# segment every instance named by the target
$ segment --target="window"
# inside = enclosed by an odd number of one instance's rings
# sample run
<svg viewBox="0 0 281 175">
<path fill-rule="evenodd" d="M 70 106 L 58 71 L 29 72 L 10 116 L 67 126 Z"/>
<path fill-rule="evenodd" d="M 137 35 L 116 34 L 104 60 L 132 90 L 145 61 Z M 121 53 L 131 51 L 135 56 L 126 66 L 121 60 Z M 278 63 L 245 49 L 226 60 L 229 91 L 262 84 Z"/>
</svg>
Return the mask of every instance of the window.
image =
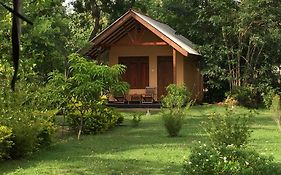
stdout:
<svg viewBox="0 0 281 175">
<path fill-rule="evenodd" d="M 149 86 L 149 57 L 147 56 L 145 57 L 119 57 L 119 64 L 122 64 L 126 66 L 126 72 L 123 74 L 122 79 L 130 84 L 130 88 L 133 89 L 143 89 L 147 86 Z"/>
</svg>

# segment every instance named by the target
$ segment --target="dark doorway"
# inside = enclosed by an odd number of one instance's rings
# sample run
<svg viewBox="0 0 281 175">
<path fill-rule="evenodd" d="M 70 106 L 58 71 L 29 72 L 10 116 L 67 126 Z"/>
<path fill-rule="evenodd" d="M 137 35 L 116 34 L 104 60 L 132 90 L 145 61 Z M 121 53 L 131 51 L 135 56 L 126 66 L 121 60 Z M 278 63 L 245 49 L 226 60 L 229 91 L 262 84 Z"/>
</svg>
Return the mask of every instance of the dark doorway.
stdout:
<svg viewBox="0 0 281 175">
<path fill-rule="evenodd" d="M 173 83 L 173 57 L 171 56 L 158 56 L 157 59 L 157 92 L 158 100 L 161 100 L 161 96 L 167 94 L 166 89 L 166 88 L 168 85 Z"/>
</svg>

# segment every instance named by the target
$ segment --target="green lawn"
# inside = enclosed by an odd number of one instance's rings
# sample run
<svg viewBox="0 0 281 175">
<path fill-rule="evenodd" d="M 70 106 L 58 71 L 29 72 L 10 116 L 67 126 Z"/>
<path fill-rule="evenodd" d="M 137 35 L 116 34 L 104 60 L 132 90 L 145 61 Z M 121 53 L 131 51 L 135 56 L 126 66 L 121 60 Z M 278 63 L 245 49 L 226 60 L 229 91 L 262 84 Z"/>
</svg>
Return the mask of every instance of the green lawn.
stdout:
<svg viewBox="0 0 281 175">
<path fill-rule="evenodd" d="M 201 121 L 206 120 L 206 114 L 216 111 L 224 111 L 223 107 L 205 106 L 198 106 L 192 108 L 190 115 L 186 120 L 180 137 L 174 138 L 169 138 L 166 133 L 162 125 L 161 117 L 156 114 L 149 116 L 143 116 L 140 126 L 135 128 L 131 127 L 130 117 L 126 114 L 124 125 L 103 134 L 92 136 L 83 136 L 81 140 L 77 141 L 75 136 L 62 140 L 58 141 L 51 147 L 34 154 L 29 159 L 4 162 L 0 163 L 0 174 L 58 174 L 69 174 L 73 175 L 82 174 L 174 174 L 180 174 L 183 160 L 188 156 L 190 148 L 194 144 L 193 141 L 206 140 L 206 136 L 203 131 L 200 125 Z M 253 126 L 254 131 L 251 137 L 252 141 L 250 145 L 263 154 L 274 156 L 276 162 L 281 162 L 281 153 L 280 149 L 281 141 L 281 133 L 276 130 L 275 122 L 268 116 L 268 111 L 259 110 Z M 245 109 L 240 109 L 240 111 L 245 111 Z"/>
</svg>

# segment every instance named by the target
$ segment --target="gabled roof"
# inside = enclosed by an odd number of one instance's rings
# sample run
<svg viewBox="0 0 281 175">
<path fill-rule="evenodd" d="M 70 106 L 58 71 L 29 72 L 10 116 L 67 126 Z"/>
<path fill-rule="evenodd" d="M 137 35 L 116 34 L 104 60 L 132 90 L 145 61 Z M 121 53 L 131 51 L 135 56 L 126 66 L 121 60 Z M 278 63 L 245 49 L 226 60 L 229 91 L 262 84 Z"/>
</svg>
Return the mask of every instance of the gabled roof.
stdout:
<svg viewBox="0 0 281 175">
<path fill-rule="evenodd" d="M 190 40 L 181 35 L 177 35 L 175 30 L 174 30 L 169 26 L 165 24 L 155 20 L 145 15 L 139 13 L 133 10 L 130 10 L 114 22 L 103 31 L 92 39 L 89 43 L 89 46 L 82 48 L 79 52 L 85 55 L 93 57 L 97 56 L 117 41 L 126 35 L 130 31 L 135 28 L 136 25 L 140 23 L 160 38 L 165 42 L 186 57 L 189 54 L 200 55 L 194 48 L 194 46 Z"/>
</svg>

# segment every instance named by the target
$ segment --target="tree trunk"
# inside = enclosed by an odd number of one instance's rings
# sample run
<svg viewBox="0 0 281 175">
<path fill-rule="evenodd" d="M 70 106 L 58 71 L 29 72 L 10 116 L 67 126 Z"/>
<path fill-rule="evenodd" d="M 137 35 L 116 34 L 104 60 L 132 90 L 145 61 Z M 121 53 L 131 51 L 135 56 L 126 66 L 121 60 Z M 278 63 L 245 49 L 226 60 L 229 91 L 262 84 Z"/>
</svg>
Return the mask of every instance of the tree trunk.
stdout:
<svg viewBox="0 0 281 175">
<path fill-rule="evenodd" d="M 89 39 L 90 40 L 94 38 L 97 34 L 100 28 L 100 23 L 101 11 L 98 5 L 97 4 L 96 0 L 91 0 L 90 3 L 91 7 L 91 11 L 92 17 L 95 21 L 95 23 L 93 31 L 92 31 L 90 36 Z"/>
<path fill-rule="evenodd" d="M 84 115 L 81 115 L 81 116 L 80 120 L 81 118 L 78 132 L 77 139 L 80 140 L 80 138 L 82 131 L 83 125 L 84 119 L 83 121 Z"/>
<path fill-rule="evenodd" d="M 229 78 L 228 82 L 229 80 L 229 85 L 230 91 L 232 91 L 233 85 L 233 79 L 234 77 L 232 75 L 232 70 L 231 59 L 230 50 L 229 52 L 230 48 L 228 47 L 227 36 L 227 35 L 224 29 L 222 27 L 222 33 L 225 46 L 227 50 L 227 54 L 228 66 L 228 72 Z"/>
<path fill-rule="evenodd" d="M 12 23 L 12 54 L 14 69 L 14 74 L 11 83 L 11 88 L 14 92 L 15 90 L 15 85 L 17 78 L 18 70 L 19 66 L 20 50 L 20 41 L 21 25 L 21 21 L 19 17 L 18 18 L 16 14 L 13 14 Z M 16 13 L 20 13 L 21 6 L 22 4 L 22 0 L 13 0 L 13 6 L 14 10 Z"/>
</svg>

